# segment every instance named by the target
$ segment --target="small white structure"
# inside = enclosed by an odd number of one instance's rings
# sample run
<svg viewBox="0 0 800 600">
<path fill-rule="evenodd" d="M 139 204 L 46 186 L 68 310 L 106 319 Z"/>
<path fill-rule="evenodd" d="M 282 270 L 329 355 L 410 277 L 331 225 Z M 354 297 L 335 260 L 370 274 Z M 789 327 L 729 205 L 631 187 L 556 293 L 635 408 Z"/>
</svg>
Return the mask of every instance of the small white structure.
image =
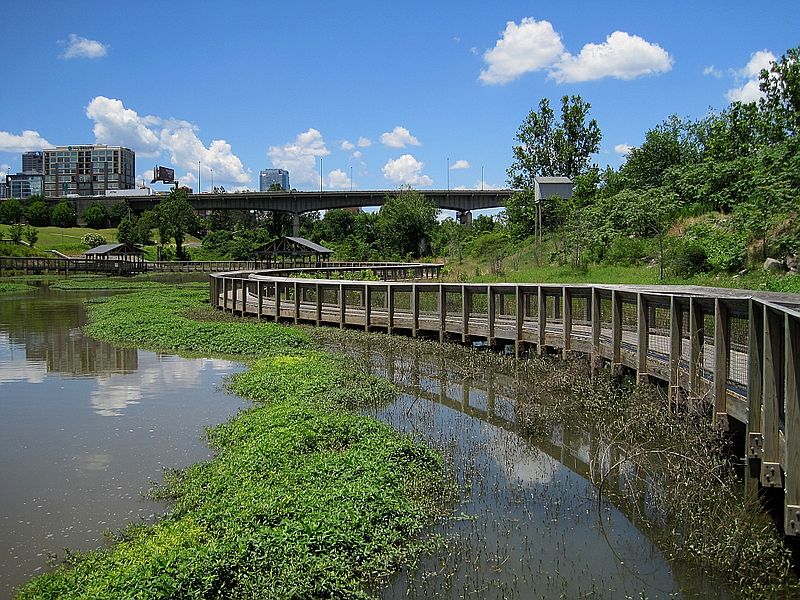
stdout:
<svg viewBox="0 0 800 600">
<path fill-rule="evenodd" d="M 567 177 L 534 177 L 534 184 L 535 200 L 538 204 L 542 199 L 553 196 L 557 196 L 563 199 L 568 199 L 572 196 L 574 185 L 572 180 Z"/>
<path fill-rule="evenodd" d="M 147 187 L 142 188 L 126 189 L 114 189 L 106 190 L 105 195 L 108 196 L 129 197 L 146 196 L 152 195 L 152 190 Z"/>
</svg>

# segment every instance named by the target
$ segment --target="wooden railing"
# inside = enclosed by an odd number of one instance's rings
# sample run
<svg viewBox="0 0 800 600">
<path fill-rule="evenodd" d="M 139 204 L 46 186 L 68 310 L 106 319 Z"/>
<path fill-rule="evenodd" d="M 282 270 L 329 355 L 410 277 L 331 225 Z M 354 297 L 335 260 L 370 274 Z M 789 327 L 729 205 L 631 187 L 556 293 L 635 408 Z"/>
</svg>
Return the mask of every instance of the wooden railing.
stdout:
<svg viewBox="0 0 800 600">
<path fill-rule="evenodd" d="M 584 353 L 596 361 L 634 370 L 639 379 L 654 378 L 668 383 L 670 396 L 708 404 L 719 427 L 743 427 L 747 438 L 743 453 L 760 472 L 761 486 L 784 489 L 785 511 L 784 529 L 787 535 L 800 535 L 800 310 L 800 294 L 775 294 L 711 288 L 610 285 L 489 284 L 301 279 L 282 271 L 270 273 L 228 272 L 211 276 L 210 299 L 216 308 L 267 319 L 421 335 L 512 347 L 517 356 L 530 352 Z M 418 276 L 432 277 L 439 273 L 429 265 L 410 265 L 406 269 L 419 269 Z"/>
</svg>

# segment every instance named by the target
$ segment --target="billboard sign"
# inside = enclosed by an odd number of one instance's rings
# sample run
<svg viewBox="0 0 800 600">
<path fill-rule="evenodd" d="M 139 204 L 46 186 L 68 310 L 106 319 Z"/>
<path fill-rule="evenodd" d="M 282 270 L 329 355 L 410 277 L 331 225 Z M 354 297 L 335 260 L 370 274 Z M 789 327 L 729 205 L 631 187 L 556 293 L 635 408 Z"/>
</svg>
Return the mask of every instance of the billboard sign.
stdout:
<svg viewBox="0 0 800 600">
<path fill-rule="evenodd" d="M 151 183 L 154 183 L 158 181 L 165 183 L 175 183 L 174 174 L 174 169 L 169 168 L 165 167 L 156 166 L 154 169 L 154 174 L 153 179 Z"/>
</svg>

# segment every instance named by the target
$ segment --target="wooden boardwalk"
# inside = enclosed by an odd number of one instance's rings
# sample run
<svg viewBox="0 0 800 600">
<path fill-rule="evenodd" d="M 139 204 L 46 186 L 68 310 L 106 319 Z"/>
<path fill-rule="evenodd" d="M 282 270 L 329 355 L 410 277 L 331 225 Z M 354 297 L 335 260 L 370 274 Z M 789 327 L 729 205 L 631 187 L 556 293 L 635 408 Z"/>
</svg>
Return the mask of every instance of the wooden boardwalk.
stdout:
<svg viewBox="0 0 800 600">
<path fill-rule="evenodd" d="M 433 282 L 439 271 L 431 265 L 394 266 L 391 273 L 376 266 L 376 274 L 395 281 L 353 281 L 324 279 L 325 270 L 241 271 L 211 275 L 210 301 L 218 308 L 263 319 L 420 335 L 513 348 L 514 353 L 557 351 L 565 355 L 580 353 L 615 366 L 633 369 L 640 380 L 651 378 L 667 382 L 671 398 L 683 397 L 708 404 L 719 427 L 744 427 L 747 439 L 742 454 L 760 469 L 761 486 L 784 489 L 785 505 L 784 530 L 788 536 L 800 534 L 800 295 L 679 286 L 515 284 L 465 284 Z"/>
</svg>

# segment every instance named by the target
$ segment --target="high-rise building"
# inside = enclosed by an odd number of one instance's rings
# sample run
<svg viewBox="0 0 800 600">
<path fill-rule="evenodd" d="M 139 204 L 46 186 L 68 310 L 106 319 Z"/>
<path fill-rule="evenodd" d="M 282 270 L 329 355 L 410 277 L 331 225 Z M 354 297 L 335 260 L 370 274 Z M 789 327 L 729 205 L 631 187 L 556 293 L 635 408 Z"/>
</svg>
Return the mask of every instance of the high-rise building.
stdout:
<svg viewBox="0 0 800 600">
<path fill-rule="evenodd" d="M 29 174 L 43 174 L 43 155 L 42 151 L 31 151 L 22 153 L 22 173 Z"/>
<path fill-rule="evenodd" d="M 78 145 L 43 149 L 44 194 L 49 197 L 56 197 L 72 195 L 83 196 L 105 195 L 107 190 L 133 189 L 135 185 L 135 155 L 133 151 L 125 147 L 98 145 Z"/>
<path fill-rule="evenodd" d="M 41 174 L 29 173 L 19 173 L 6 176 L 6 189 L 7 197 L 14 198 L 23 199 L 33 195 L 41 195 L 43 191 L 43 177 Z"/>
<path fill-rule="evenodd" d="M 260 191 L 263 192 L 269 191 L 270 187 L 274 184 L 279 184 L 283 190 L 288 191 L 289 189 L 289 173 L 287 170 L 279 169 L 268 169 L 260 171 Z"/>
</svg>

